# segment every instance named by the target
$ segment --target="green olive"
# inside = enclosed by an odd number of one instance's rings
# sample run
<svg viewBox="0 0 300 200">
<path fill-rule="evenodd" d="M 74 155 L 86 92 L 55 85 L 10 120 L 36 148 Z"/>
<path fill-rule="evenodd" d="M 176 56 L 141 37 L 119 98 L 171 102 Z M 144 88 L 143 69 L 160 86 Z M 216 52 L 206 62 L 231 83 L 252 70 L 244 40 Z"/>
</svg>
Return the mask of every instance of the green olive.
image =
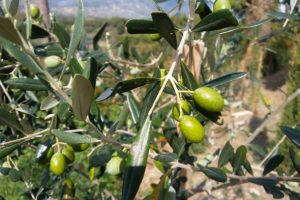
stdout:
<svg viewBox="0 0 300 200">
<path fill-rule="evenodd" d="M 62 154 L 65 156 L 67 163 L 73 163 L 75 158 L 74 151 L 69 148 L 65 148 L 62 150 Z"/>
<path fill-rule="evenodd" d="M 197 143 L 201 142 L 204 138 L 205 134 L 205 132 L 204 128 L 198 120 L 194 117 L 186 115 L 185 115 L 181 118 L 180 119 L 179 124 L 182 135 L 190 142 L 193 143 Z"/>
<path fill-rule="evenodd" d="M 40 15 L 40 11 L 37 5 L 33 4 L 31 4 L 30 7 L 30 14 L 33 19 L 37 19 Z"/>
<path fill-rule="evenodd" d="M 216 0 L 214 4 L 213 9 L 215 11 L 223 9 L 231 9 L 231 5 L 229 1 L 230 0 Z"/>
<path fill-rule="evenodd" d="M 89 145 L 90 144 L 81 143 L 83 144 L 71 144 L 67 145 L 67 148 L 71 149 L 76 152 L 80 152 L 85 150 L 88 149 Z"/>
<path fill-rule="evenodd" d="M 54 153 L 54 150 L 51 146 L 47 151 L 45 155 L 38 161 L 40 164 L 45 164 L 49 162 L 51 158 Z"/>
<path fill-rule="evenodd" d="M 52 157 L 50 161 L 50 169 L 53 173 L 57 175 L 61 175 L 65 170 L 66 166 L 66 160 L 64 156 L 61 152 L 56 152 Z"/>
<path fill-rule="evenodd" d="M 105 171 L 107 174 L 114 175 L 114 176 L 119 175 L 122 171 L 122 169 L 123 165 L 122 167 L 123 162 L 122 158 L 118 156 L 114 156 L 116 157 L 112 157 L 110 161 L 106 164 L 106 167 Z"/>
<path fill-rule="evenodd" d="M 159 41 L 161 39 L 161 35 L 158 33 L 152 33 L 154 34 L 150 34 L 150 39 L 153 41 Z"/>
<path fill-rule="evenodd" d="M 200 87 L 194 91 L 193 97 L 198 106 L 204 110 L 210 112 L 221 112 L 224 106 L 224 100 L 222 96 L 215 90 L 211 88 L 207 87 Z"/>
<path fill-rule="evenodd" d="M 181 108 L 183 113 L 181 114 L 189 115 L 190 113 L 190 108 L 188 102 L 184 100 L 181 100 L 181 101 L 175 104 L 172 109 L 172 115 L 174 119 L 178 121 L 180 117 L 180 106 Z"/>
<path fill-rule="evenodd" d="M 52 55 L 54 56 L 49 56 L 45 58 L 44 62 L 47 67 L 49 68 L 53 68 L 58 67 L 61 63 L 62 61 L 60 57 L 58 56 Z"/>
</svg>

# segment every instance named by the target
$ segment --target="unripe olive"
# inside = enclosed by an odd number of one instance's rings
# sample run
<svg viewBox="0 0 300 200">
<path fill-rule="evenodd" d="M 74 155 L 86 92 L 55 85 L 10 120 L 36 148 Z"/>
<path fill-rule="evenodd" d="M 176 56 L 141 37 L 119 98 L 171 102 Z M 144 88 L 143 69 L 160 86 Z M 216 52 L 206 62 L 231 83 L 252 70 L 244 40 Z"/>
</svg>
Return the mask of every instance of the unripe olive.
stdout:
<svg viewBox="0 0 300 200">
<path fill-rule="evenodd" d="M 116 157 L 112 157 L 110 161 L 106 164 L 106 168 L 105 171 L 107 174 L 114 175 L 114 176 L 119 175 L 122 171 L 123 165 L 122 158 L 118 156 L 114 156 Z"/>
<path fill-rule="evenodd" d="M 30 14 L 33 19 L 37 19 L 40 15 L 40 11 L 37 5 L 33 4 L 31 4 L 30 7 Z"/>
<path fill-rule="evenodd" d="M 161 35 L 158 33 L 152 33 L 154 34 L 150 34 L 150 39 L 153 41 L 159 41 L 161 39 Z"/>
<path fill-rule="evenodd" d="M 62 151 L 62 154 L 65 156 L 67 163 L 73 163 L 75 158 L 75 156 L 74 151 L 68 148 L 64 148 Z"/>
<path fill-rule="evenodd" d="M 198 120 L 194 117 L 186 115 L 184 115 L 184 116 L 180 118 L 179 124 L 182 135 L 190 142 L 193 143 L 197 143 L 201 142 L 204 138 L 205 134 L 205 132 L 204 128 Z"/>
<path fill-rule="evenodd" d="M 181 101 L 175 104 L 172 109 L 172 115 L 174 119 L 178 121 L 180 117 L 180 106 L 181 108 L 183 113 L 181 114 L 185 115 L 189 115 L 190 113 L 190 108 L 188 102 L 184 100 L 181 100 Z"/>
<path fill-rule="evenodd" d="M 49 56 L 45 58 L 44 62 L 47 67 L 49 68 L 53 68 L 58 67 L 61 63 L 62 61 L 60 57 L 58 56 L 52 55 L 54 56 Z"/>
<path fill-rule="evenodd" d="M 83 144 L 71 144 L 67 145 L 67 148 L 69 148 L 76 152 L 80 152 L 85 150 L 88 149 L 89 145 L 90 144 L 81 143 Z"/>
<path fill-rule="evenodd" d="M 215 11 L 223 9 L 231 9 L 231 5 L 229 1 L 230 0 L 216 0 L 214 4 L 213 9 Z"/>
<path fill-rule="evenodd" d="M 58 153 L 55 153 L 52 157 L 50 161 L 50 169 L 53 173 L 57 175 L 61 175 L 65 170 L 66 166 L 66 160 L 64 156 L 61 152 L 56 152 Z"/>
<path fill-rule="evenodd" d="M 198 106 L 204 110 L 210 112 L 221 112 L 224 106 L 224 100 L 222 96 L 215 90 L 213 88 L 205 87 L 200 87 L 194 91 L 193 97 Z"/>
</svg>

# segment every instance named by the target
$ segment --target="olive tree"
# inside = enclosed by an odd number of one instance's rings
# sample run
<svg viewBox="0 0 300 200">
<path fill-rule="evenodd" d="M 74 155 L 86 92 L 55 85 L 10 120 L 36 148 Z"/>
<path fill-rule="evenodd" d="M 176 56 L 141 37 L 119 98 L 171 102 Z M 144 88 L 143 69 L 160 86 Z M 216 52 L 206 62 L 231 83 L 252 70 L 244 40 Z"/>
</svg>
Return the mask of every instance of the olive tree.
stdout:
<svg viewBox="0 0 300 200">
<path fill-rule="evenodd" d="M 246 142 L 235 149 L 228 140 L 223 147 L 207 154 L 212 156 L 204 161 L 197 158 L 191 148 L 205 145 L 211 123 L 218 125 L 224 124 L 222 113 L 226 107 L 224 99 L 229 83 L 236 83 L 247 76 L 247 72 L 241 71 L 221 73 L 220 67 L 233 52 L 220 41 L 220 37 L 227 37 L 235 33 L 263 25 L 266 21 L 280 17 L 294 20 L 299 18 L 291 14 L 281 13 L 271 13 L 270 18 L 247 26 L 240 26 L 228 0 L 217 0 L 214 5 L 211 1 L 189 0 L 189 13 L 184 27 L 178 26 L 170 15 L 158 6 L 160 1 L 155 1 L 158 11 L 149 13 L 149 19 L 131 19 L 126 22 L 127 37 L 119 44 L 118 53 L 114 50 L 109 32 L 104 35 L 108 23 L 103 24 L 93 36 L 90 45 L 86 42 L 84 27 L 84 6 L 82 0 L 78 0 L 78 9 L 73 28 L 69 31 L 55 20 L 49 22 L 50 30 L 45 27 L 39 14 L 32 15 L 36 8 L 25 1 L 26 18 L 16 24 L 19 0 L 3 0 L 4 13 L 0 17 L 0 73 L 0 125 L 1 134 L 0 143 L 1 174 L 9 177 L 14 181 L 24 181 L 31 198 L 38 200 L 39 196 L 70 199 L 75 198 L 77 187 L 81 184 L 74 184 L 71 175 L 76 172 L 89 181 L 100 179 L 103 174 L 122 177 L 122 186 L 121 199 L 128 200 L 135 199 L 145 174 L 147 161 L 151 159 L 162 175 L 150 194 L 145 195 L 144 199 L 186 199 L 200 192 L 216 190 L 240 184 L 251 183 L 262 187 L 275 198 L 290 197 L 299 198 L 299 194 L 285 187 L 284 182 L 299 182 L 300 178 L 292 174 L 288 176 L 280 176 L 273 171 L 286 159 L 291 159 L 295 170 L 299 173 L 300 165 L 296 148 L 300 148 L 298 128 L 282 126 L 281 130 L 293 143 L 287 156 L 271 151 L 262 162 L 264 166 L 261 174 L 255 173 L 247 154 L 249 144 L 261 131 L 266 124 L 300 93 L 298 89 L 288 98 L 284 105 L 268 117 Z M 25 153 L 27 149 L 34 149 L 36 153 L 35 159 L 45 170 L 39 186 L 32 186 L 25 172 L 18 168 L 18 159 Z M 143 55 L 134 48 L 129 48 L 129 34 L 148 35 L 163 47 L 161 52 L 149 62 L 149 54 Z M 208 179 L 190 188 L 182 187 L 182 184 L 192 177 L 182 175 L 186 169 L 201 174 Z M 99 194 L 85 188 L 87 198 L 114 198 L 112 192 L 102 188 Z M 168 67 L 163 61 L 166 48 L 172 53 L 172 59 Z M 108 110 L 117 104 L 120 111 L 119 116 L 110 117 Z M 214 62 L 209 62 L 209 55 L 212 51 L 215 56 Z M 99 40 L 105 40 L 106 49 L 99 45 Z M 211 37 L 217 45 L 211 45 Z M 110 79 L 104 79 L 104 72 Z M 135 72 L 129 70 L 134 65 Z M 41 1 L 45 7 L 47 1 Z M 168 144 L 168 150 L 163 149 Z"/>
</svg>

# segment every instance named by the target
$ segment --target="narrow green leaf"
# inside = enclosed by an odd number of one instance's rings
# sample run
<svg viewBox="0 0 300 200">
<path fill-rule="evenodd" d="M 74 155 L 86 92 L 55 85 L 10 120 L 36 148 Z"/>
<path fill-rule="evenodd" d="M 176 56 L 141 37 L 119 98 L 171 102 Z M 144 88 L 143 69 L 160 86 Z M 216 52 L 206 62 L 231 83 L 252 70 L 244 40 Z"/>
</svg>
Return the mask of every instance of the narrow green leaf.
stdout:
<svg viewBox="0 0 300 200">
<path fill-rule="evenodd" d="M 130 113 L 134 123 L 135 124 L 137 123 L 140 115 L 141 109 L 139 104 L 132 94 L 132 93 L 129 92 L 127 95 L 128 106 L 130 111 Z"/>
<path fill-rule="evenodd" d="M 181 71 L 182 79 L 184 86 L 186 86 L 188 89 L 193 90 L 197 89 L 198 87 L 197 81 L 195 79 L 193 75 L 187 67 L 182 61 L 181 63 Z"/>
<path fill-rule="evenodd" d="M 247 180 L 252 183 L 259 185 L 266 186 L 273 186 L 277 184 L 279 182 L 277 181 L 269 178 L 259 177 L 249 177 Z"/>
<path fill-rule="evenodd" d="M 91 135 L 82 135 L 77 133 L 73 133 L 67 132 L 56 130 L 52 130 L 52 133 L 57 137 L 63 142 L 65 142 L 69 144 L 80 144 L 87 143 L 85 144 L 95 143 L 99 142 L 99 140 L 90 136 Z"/>
<path fill-rule="evenodd" d="M 300 173 L 300 158 L 297 154 L 293 146 L 290 146 L 289 149 L 290 158 L 291 158 L 293 165 L 295 169 L 298 173 L 299 175 Z"/>
<path fill-rule="evenodd" d="M 64 67 L 63 68 L 62 73 L 63 75 L 65 71 L 67 66 L 69 65 L 70 61 L 74 54 L 79 44 L 83 33 L 84 27 L 84 9 L 83 0 L 78 0 L 78 5 L 79 3 L 78 10 L 75 20 L 74 29 L 74 30 L 71 36 L 70 45 L 69 43 L 68 52 L 66 58 Z"/>
<path fill-rule="evenodd" d="M 126 26 L 127 32 L 131 34 L 146 34 L 157 33 L 159 32 L 157 28 L 153 22 L 152 20 L 138 19 L 132 19 L 128 21 L 127 20 Z"/>
<path fill-rule="evenodd" d="M 124 104 L 124 105 L 119 116 L 118 123 L 116 127 L 116 129 L 119 129 L 123 127 L 126 123 L 129 113 L 129 109 L 127 104 Z"/>
<path fill-rule="evenodd" d="M 245 72 L 233 72 L 235 73 L 231 73 L 217 78 L 213 80 L 209 81 L 205 83 L 204 84 L 203 86 L 211 87 L 215 87 L 228 83 L 232 81 L 237 80 L 246 76 L 248 74 Z"/>
<path fill-rule="evenodd" d="M 0 36 L 10 41 L 11 42 L 19 45 L 22 46 L 22 41 L 18 32 L 15 28 L 15 27 L 12 22 L 9 18 L 7 18 L 0 16 Z M 5 46 L 3 45 L 2 45 L 3 47 Z"/>
<path fill-rule="evenodd" d="M 165 163 L 173 162 L 174 161 L 178 159 L 178 158 L 177 154 L 173 153 L 162 153 L 164 154 L 159 154 L 159 155 L 155 157 L 155 160 Z"/>
<path fill-rule="evenodd" d="M 59 104 L 60 104 L 59 100 L 58 100 L 51 94 L 50 94 L 45 98 L 43 99 L 40 106 L 40 110 L 44 110 L 46 111 L 51 109 L 55 107 Z"/>
<path fill-rule="evenodd" d="M 9 5 L 8 8 L 9 13 L 13 16 L 15 16 L 18 10 L 19 4 L 19 0 L 11 0 Z"/>
<path fill-rule="evenodd" d="M 282 162 L 284 160 L 284 156 L 280 154 L 276 154 L 278 155 L 275 155 L 269 159 L 265 165 L 263 173 L 263 175 L 265 175 L 277 168 Z"/>
<path fill-rule="evenodd" d="M 91 83 L 93 87 L 94 88 L 95 88 L 97 76 L 98 76 L 98 72 L 99 68 L 96 61 L 92 56 L 88 61 L 82 73 L 85 78 L 89 79 L 89 80 Z"/>
<path fill-rule="evenodd" d="M 236 153 L 233 159 L 233 172 L 236 173 L 238 172 L 245 161 L 246 157 L 247 150 L 245 146 L 243 145 L 239 147 L 236 151 Z"/>
<path fill-rule="evenodd" d="M 22 50 L 21 46 L 14 44 L 11 42 L 1 37 L 0 38 L 0 46 L 1 46 L 13 57 L 20 62 L 26 67 L 38 76 L 38 77 L 47 88 L 51 91 L 53 91 L 42 71 L 40 67 L 34 60 L 34 59 L 27 54 Z"/>
<path fill-rule="evenodd" d="M 177 49 L 177 42 L 174 25 L 173 23 L 167 14 L 163 12 L 155 12 L 151 13 L 152 18 L 155 25 L 159 31 L 160 35 L 164 38 L 165 38 L 168 43 L 175 49 Z"/>
<path fill-rule="evenodd" d="M 202 172 L 207 176 L 212 179 L 219 182 L 225 182 L 227 181 L 227 177 L 225 173 L 221 170 L 217 168 L 213 167 L 203 167 L 199 165 L 198 164 L 199 169 L 198 170 Z"/>
<path fill-rule="evenodd" d="M 234 150 L 232 146 L 229 141 L 225 144 L 225 145 L 221 152 L 218 162 L 218 167 L 222 167 L 228 163 L 234 156 Z"/>
<path fill-rule="evenodd" d="M 198 0 L 196 6 L 196 8 L 195 13 L 199 14 L 200 18 L 202 19 L 211 13 L 212 13 L 212 11 L 208 5 L 206 4 L 205 0 Z"/>
<path fill-rule="evenodd" d="M 4 158 L 18 148 L 23 142 L 19 142 L 19 143 L 14 144 L 6 147 L 0 148 L 0 159 L 3 159 Z"/>
<path fill-rule="evenodd" d="M 57 37 L 62 47 L 63 48 L 67 48 L 69 46 L 70 42 L 70 37 L 67 31 L 61 26 L 57 23 L 55 23 L 57 22 L 53 23 L 53 32 Z"/>
<path fill-rule="evenodd" d="M 249 173 L 252 175 L 253 175 L 253 171 L 250 163 L 247 158 L 246 158 L 243 164 L 244 167 L 247 171 Z"/>
<path fill-rule="evenodd" d="M 149 85 L 148 89 L 147 90 L 146 95 L 143 100 L 143 106 L 140 115 L 137 125 L 137 128 L 141 127 L 147 117 L 148 113 L 151 108 L 156 97 L 157 96 L 160 89 L 160 81 L 156 81 Z M 156 68 L 153 75 L 153 78 L 155 78 L 159 80 L 160 76 L 160 70 L 157 68 Z"/>
<path fill-rule="evenodd" d="M 117 93 L 122 93 L 127 92 L 131 90 L 142 86 L 148 84 L 157 82 L 161 81 L 157 78 L 152 78 L 147 77 L 143 78 L 137 78 L 129 80 L 121 81 L 116 84 L 113 88 L 109 88 L 102 93 L 97 99 L 97 101 L 102 101 L 113 96 Z"/>
<path fill-rule="evenodd" d="M 16 117 L 5 109 L 4 108 L 0 108 L 0 124 L 5 125 L 6 125 L 19 131 L 23 132 L 23 128 L 22 126 Z"/>
<path fill-rule="evenodd" d="M 82 66 L 80 64 L 77 60 L 76 58 L 72 58 L 69 64 L 69 69 L 72 74 L 72 76 L 75 76 L 75 74 L 82 74 L 83 72 Z"/>
<path fill-rule="evenodd" d="M 107 22 L 105 22 L 98 30 L 94 37 L 93 38 L 93 46 L 94 50 L 98 50 L 99 49 L 98 42 L 102 36 L 104 32 L 107 25 Z"/>
<path fill-rule="evenodd" d="M 237 26 L 238 24 L 238 22 L 236 18 L 230 10 L 226 9 L 220 9 L 222 10 L 215 11 L 203 18 L 193 29 L 194 32 L 198 32 L 209 31 L 217 30 L 233 26 Z"/>
<path fill-rule="evenodd" d="M 85 121 L 86 118 L 89 113 L 92 101 L 93 100 L 94 90 L 89 80 L 88 80 L 81 75 L 76 74 L 74 78 L 72 86 L 72 106 L 75 116 L 79 119 Z"/>
<path fill-rule="evenodd" d="M 43 85 L 41 81 L 36 79 L 24 78 L 15 78 L 5 81 L 5 82 L 10 88 L 17 89 L 33 91 L 46 91 L 49 89 L 44 85 Z"/>
<path fill-rule="evenodd" d="M 300 148 L 300 131 L 296 129 L 284 126 L 281 126 L 280 128 L 281 130 L 293 143 L 294 144 L 299 148 Z"/>
<path fill-rule="evenodd" d="M 144 122 L 132 145 L 128 158 L 127 162 L 127 166 L 124 177 L 122 192 L 122 200 L 130 200 L 134 199 L 143 178 L 147 161 L 149 151 L 151 134 L 151 121 L 149 117 L 147 117 Z"/>
</svg>

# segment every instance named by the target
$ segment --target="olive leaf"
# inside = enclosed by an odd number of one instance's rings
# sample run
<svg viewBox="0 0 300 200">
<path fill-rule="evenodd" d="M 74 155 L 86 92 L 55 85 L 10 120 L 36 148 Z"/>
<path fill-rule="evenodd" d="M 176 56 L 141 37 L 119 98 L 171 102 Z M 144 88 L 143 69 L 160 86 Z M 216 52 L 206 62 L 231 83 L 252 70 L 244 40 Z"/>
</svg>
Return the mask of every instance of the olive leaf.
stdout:
<svg viewBox="0 0 300 200">
<path fill-rule="evenodd" d="M 74 79 L 73 81 L 72 88 L 72 106 L 75 116 L 79 119 L 84 121 L 89 113 L 92 101 L 93 100 L 94 90 L 90 81 L 81 75 L 77 74 Z"/>
</svg>

